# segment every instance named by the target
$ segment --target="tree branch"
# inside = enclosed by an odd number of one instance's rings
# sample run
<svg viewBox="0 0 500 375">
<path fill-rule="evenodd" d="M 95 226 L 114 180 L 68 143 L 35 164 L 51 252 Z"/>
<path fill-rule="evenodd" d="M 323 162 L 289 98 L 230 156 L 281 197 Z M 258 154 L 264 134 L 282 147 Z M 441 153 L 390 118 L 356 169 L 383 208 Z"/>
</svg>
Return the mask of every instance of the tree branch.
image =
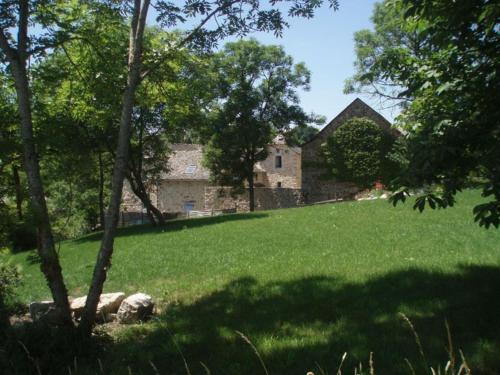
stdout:
<svg viewBox="0 0 500 375">
<path fill-rule="evenodd" d="M 16 49 L 12 48 L 9 43 L 8 39 L 3 29 L 0 28 L 0 47 L 4 52 L 6 56 L 10 63 L 14 62 L 18 57 Z"/>
<path fill-rule="evenodd" d="M 201 21 L 200 24 L 187 34 L 186 37 L 179 41 L 179 42 L 174 49 L 177 50 L 185 45 L 192 40 L 195 36 L 205 25 L 208 21 L 218 13 L 223 10 L 232 6 L 242 0 L 234 0 L 229 2 L 218 7 L 206 16 L 206 18 Z M 153 71 L 157 69 L 160 65 L 164 63 L 167 58 L 169 57 L 169 53 L 167 53 L 161 57 L 160 60 L 151 67 L 144 71 L 141 75 L 141 81 Z"/>
<path fill-rule="evenodd" d="M 18 51 L 19 57 L 21 61 L 25 61 L 27 59 L 28 39 L 28 27 L 29 9 L 29 5 L 27 0 L 20 0 L 19 5 L 19 16 L 18 39 Z"/>
</svg>

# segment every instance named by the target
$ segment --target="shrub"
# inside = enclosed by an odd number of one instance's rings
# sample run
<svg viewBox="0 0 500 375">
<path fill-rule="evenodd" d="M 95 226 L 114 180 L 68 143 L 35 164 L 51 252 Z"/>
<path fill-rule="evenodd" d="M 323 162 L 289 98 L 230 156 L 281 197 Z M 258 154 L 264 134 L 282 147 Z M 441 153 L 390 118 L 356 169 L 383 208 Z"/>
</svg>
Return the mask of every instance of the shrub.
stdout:
<svg viewBox="0 0 500 375">
<path fill-rule="evenodd" d="M 5 332 L 5 331 L 9 324 L 8 319 L 14 305 L 13 300 L 15 287 L 20 284 L 21 281 L 19 272 L 16 267 L 8 264 L 4 264 L 0 263 L 0 332 Z"/>
<path fill-rule="evenodd" d="M 369 188 L 376 182 L 388 183 L 392 179 L 395 174 L 396 164 L 389 160 L 388 154 L 391 149 L 395 139 L 392 135 L 382 129 L 370 119 L 366 118 L 354 118 L 347 121 L 336 130 L 323 146 L 323 153 L 328 167 L 332 176 L 340 180 L 352 182 L 358 185 L 362 188 Z"/>
</svg>

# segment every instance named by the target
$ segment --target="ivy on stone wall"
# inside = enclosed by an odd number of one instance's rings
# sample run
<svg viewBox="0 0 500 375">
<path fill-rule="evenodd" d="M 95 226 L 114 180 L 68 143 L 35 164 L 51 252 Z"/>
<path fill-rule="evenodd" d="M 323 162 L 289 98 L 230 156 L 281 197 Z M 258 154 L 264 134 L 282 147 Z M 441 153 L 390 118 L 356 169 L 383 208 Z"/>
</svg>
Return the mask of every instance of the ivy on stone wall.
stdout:
<svg viewBox="0 0 500 375">
<path fill-rule="evenodd" d="M 361 188 L 370 188 L 377 182 L 388 183 L 395 173 L 395 164 L 387 157 L 395 140 L 393 136 L 385 131 L 369 118 L 352 118 L 340 126 L 322 145 L 322 151 L 327 165 L 329 176 L 341 181 L 353 182 Z"/>
</svg>

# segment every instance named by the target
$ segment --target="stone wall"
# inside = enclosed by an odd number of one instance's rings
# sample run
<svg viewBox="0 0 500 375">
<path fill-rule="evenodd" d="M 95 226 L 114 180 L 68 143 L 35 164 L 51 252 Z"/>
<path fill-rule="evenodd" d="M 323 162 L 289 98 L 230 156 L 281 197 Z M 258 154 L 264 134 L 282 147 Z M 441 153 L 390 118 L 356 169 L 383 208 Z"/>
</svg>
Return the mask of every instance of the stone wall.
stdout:
<svg viewBox="0 0 500 375">
<path fill-rule="evenodd" d="M 139 198 L 133 193 L 128 180 L 125 179 L 124 181 L 122 193 L 122 210 L 126 212 L 142 212 L 143 205 Z"/>
<path fill-rule="evenodd" d="M 243 194 L 232 195 L 230 187 L 211 186 L 207 181 L 164 181 L 159 185 L 157 193 L 152 196 L 152 202 L 162 213 L 184 213 L 186 201 L 192 203 L 191 209 L 197 211 L 208 210 L 249 211 L 248 189 Z M 255 204 L 256 210 L 264 210 L 280 208 L 295 207 L 304 203 L 304 199 L 301 189 L 281 188 L 255 187 Z M 143 207 L 141 203 L 129 189 L 125 188 L 123 198 L 121 221 L 136 223 L 147 221 L 147 217 L 143 213 Z"/>
<path fill-rule="evenodd" d="M 257 173 L 258 178 L 254 183 L 264 185 L 264 187 L 275 188 L 279 187 L 279 182 L 282 188 L 300 189 L 301 185 L 301 152 L 300 148 L 294 147 L 290 147 L 284 144 L 275 144 L 268 147 L 269 156 L 263 161 L 257 163 L 256 170 L 263 169 L 265 173 Z M 276 156 L 281 156 L 282 162 L 282 166 L 278 169 L 275 164 L 276 160 Z"/>
<path fill-rule="evenodd" d="M 188 202 L 192 202 L 194 210 L 203 210 L 205 207 L 205 189 L 208 185 L 208 181 L 201 180 L 175 181 L 167 180 L 160 183 L 158 191 L 157 208 L 163 212 L 183 212 L 185 207 L 183 206 Z"/>
<path fill-rule="evenodd" d="M 324 166 L 324 160 L 321 154 L 321 145 L 333 134 L 336 129 L 350 119 L 356 117 L 363 117 L 368 118 L 373 121 L 383 129 L 396 136 L 399 134 L 397 130 L 391 129 L 391 124 L 381 115 L 359 99 L 356 99 L 326 126 L 311 140 L 302 146 L 302 187 L 306 203 L 337 199 L 349 199 L 357 193 L 359 189 L 353 183 L 338 181 L 326 177 L 327 171 Z"/>
<path fill-rule="evenodd" d="M 304 201 L 301 189 L 277 188 L 255 187 L 255 210 L 267 210 L 271 209 L 295 207 L 302 205 Z M 249 201 L 248 190 L 241 194 L 235 195 L 231 194 L 232 189 L 229 187 L 205 187 L 205 210 L 226 210 L 249 211 Z"/>
</svg>

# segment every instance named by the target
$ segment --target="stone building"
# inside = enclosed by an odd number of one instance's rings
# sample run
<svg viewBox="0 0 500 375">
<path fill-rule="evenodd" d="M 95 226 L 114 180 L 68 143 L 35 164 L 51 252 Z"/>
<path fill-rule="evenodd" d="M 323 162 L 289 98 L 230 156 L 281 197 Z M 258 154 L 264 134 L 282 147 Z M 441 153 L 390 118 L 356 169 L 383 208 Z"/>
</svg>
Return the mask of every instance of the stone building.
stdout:
<svg viewBox="0 0 500 375">
<path fill-rule="evenodd" d="M 300 147 L 291 147 L 287 145 L 283 136 L 276 137 L 268 147 L 269 155 L 265 160 L 256 164 L 254 169 L 255 195 L 256 209 L 267 209 L 296 206 L 305 203 L 352 198 L 360 190 L 354 184 L 325 177 L 326 171 L 321 151 L 322 144 L 343 124 L 348 120 L 355 117 L 363 117 L 371 119 L 384 130 L 398 137 L 399 133 L 387 120 L 360 99 L 356 99 L 310 140 Z M 231 210 L 244 211 L 248 209 L 248 192 L 235 196 L 228 187 L 213 186 L 210 182 L 210 172 L 202 165 L 203 153 L 202 146 L 197 144 L 173 144 L 168 164 L 168 173 L 162 175 L 158 184 L 152 188 L 150 196 L 153 204 L 165 213 L 184 213 L 192 211 Z M 142 206 L 125 185 L 123 199 L 123 210 L 130 212 L 142 211 Z"/>
<path fill-rule="evenodd" d="M 263 161 L 256 163 L 254 184 L 258 187 L 279 188 L 284 188 L 301 189 L 301 149 L 298 147 L 291 147 L 286 144 L 285 139 L 282 135 L 278 135 L 274 140 L 272 145 L 268 146 L 268 157 Z"/>
<path fill-rule="evenodd" d="M 202 144 L 172 144 L 171 148 L 172 152 L 168 162 L 168 172 L 161 175 L 158 183 L 151 188 L 150 195 L 153 204 L 161 211 L 165 213 L 186 213 L 192 211 L 217 210 L 248 210 L 248 197 L 246 193 L 235 195 L 231 194 L 230 189 L 212 185 L 210 181 L 210 171 L 202 165 L 203 153 Z M 269 209 L 277 207 L 285 207 L 296 206 L 301 198 L 300 190 L 301 180 L 301 152 L 299 147 L 289 147 L 282 136 L 277 136 L 269 147 L 269 154 L 267 158 L 255 165 L 255 200 L 257 209 Z M 138 212 L 142 211 L 142 204 L 131 192 L 129 186 L 125 183 L 124 188 L 122 208 L 131 216 L 136 217 Z"/>
<path fill-rule="evenodd" d="M 324 160 L 321 154 L 321 145 L 343 124 L 348 120 L 357 117 L 363 117 L 371 120 L 385 131 L 397 136 L 399 132 L 391 127 L 390 122 L 364 102 L 358 98 L 350 104 L 332 120 L 318 133 L 310 140 L 302 145 L 302 180 L 301 185 L 306 203 L 312 203 L 322 201 L 352 198 L 359 190 L 354 184 L 325 177 L 326 171 L 324 164 Z"/>
</svg>

